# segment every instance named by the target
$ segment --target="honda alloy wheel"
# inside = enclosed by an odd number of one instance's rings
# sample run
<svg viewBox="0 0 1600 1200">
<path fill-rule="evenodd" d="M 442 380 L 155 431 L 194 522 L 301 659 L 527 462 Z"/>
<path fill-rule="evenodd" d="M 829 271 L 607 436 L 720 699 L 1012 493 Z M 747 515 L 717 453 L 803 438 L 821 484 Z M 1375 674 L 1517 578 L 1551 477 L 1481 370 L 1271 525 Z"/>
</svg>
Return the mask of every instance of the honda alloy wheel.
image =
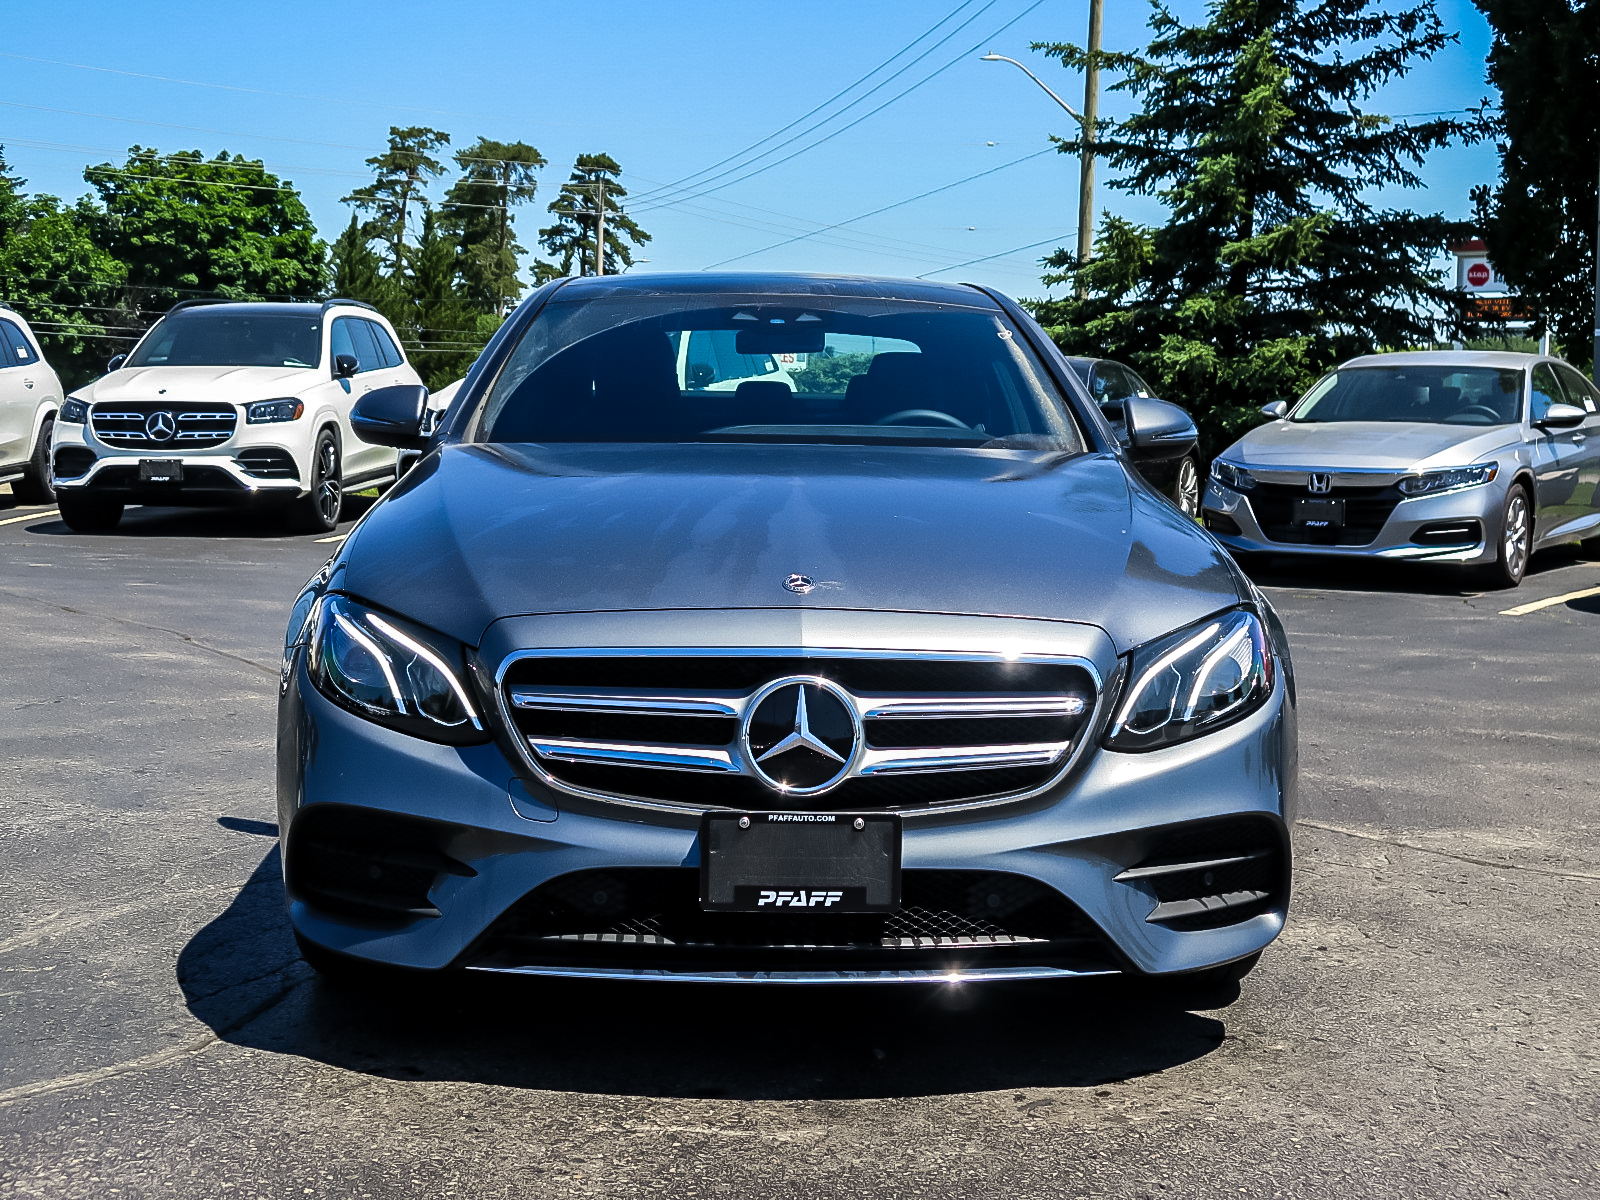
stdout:
<svg viewBox="0 0 1600 1200">
<path fill-rule="evenodd" d="M 1522 582 L 1531 554 L 1533 533 L 1532 524 L 1532 508 L 1527 490 L 1520 483 L 1509 488 L 1500 526 L 1496 561 L 1481 568 L 1480 577 L 1484 586 L 1492 588 L 1515 588 Z"/>
<path fill-rule="evenodd" d="M 1171 496 L 1172 501 L 1179 510 L 1191 518 L 1198 518 L 1200 511 L 1202 490 L 1202 481 L 1196 460 L 1192 457 L 1185 457 L 1179 464 Z"/>
</svg>

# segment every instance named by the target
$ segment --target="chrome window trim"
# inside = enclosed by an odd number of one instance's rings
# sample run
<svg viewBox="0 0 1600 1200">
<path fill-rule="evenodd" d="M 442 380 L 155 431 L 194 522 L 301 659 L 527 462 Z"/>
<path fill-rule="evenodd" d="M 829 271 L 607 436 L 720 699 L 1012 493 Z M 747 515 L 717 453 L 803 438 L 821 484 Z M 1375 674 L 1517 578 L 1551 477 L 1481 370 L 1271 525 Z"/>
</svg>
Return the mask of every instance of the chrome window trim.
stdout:
<svg viewBox="0 0 1600 1200">
<path fill-rule="evenodd" d="M 995 663 L 1015 662 L 1079 667 L 1089 675 L 1096 692 L 1074 742 L 972 747 L 969 755 L 962 748 L 927 747 L 882 749 L 861 745 L 851 774 L 859 776 L 1046 764 L 1059 757 L 1060 768 L 1039 785 L 1023 790 L 929 806 L 887 807 L 883 810 L 907 815 L 956 813 L 1030 800 L 1055 786 L 1075 767 L 1098 734 L 1107 700 L 1104 678 L 1092 661 L 1078 654 L 1010 653 L 981 650 L 907 650 L 820 646 L 696 646 L 524 648 L 505 655 L 494 673 L 495 702 L 504 731 L 535 778 L 557 792 L 603 803 L 673 814 L 734 811 L 722 805 L 690 804 L 585 788 L 557 779 L 544 769 L 532 743 L 517 727 L 505 679 L 512 666 L 526 659 L 563 657 L 606 658 L 652 657 L 813 658 L 817 657 Z M 540 737 L 558 760 L 638 767 L 746 774 L 724 747 L 695 748 L 691 753 L 706 760 L 698 766 L 660 761 L 662 747 Z M 750 697 L 717 695 L 689 699 L 715 707 L 694 713 L 681 709 L 661 710 L 657 715 L 729 716 L 724 705 L 740 717 Z M 522 696 L 560 701 L 563 707 L 575 701 L 615 702 L 600 689 L 573 689 L 569 692 L 543 687 L 518 690 Z M 903 698 L 848 693 L 856 705 L 858 717 Z M 1022 714 L 1010 710 L 993 715 L 1077 715 L 1060 712 Z M 629 708 L 611 710 L 646 715 L 651 709 Z M 633 695 L 649 705 L 666 699 Z M 682 759 L 685 753 L 673 747 L 666 752 Z M 940 701 L 937 697 L 918 697 L 916 703 Z M 1000 695 L 994 699 L 1005 703 L 1016 698 Z M 584 708 L 579 711 L 602 712 L 605 708 Z M 520 707 L 544 708 L 540 703 Z"/>
</svg>

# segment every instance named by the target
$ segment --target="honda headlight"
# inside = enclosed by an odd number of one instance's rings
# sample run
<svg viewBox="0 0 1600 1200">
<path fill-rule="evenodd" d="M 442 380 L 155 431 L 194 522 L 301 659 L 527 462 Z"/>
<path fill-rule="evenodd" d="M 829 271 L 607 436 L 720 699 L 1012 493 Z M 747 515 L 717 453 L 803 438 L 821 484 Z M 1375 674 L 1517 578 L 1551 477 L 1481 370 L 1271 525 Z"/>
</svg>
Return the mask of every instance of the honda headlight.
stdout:
<svg viewBox="0 0 1600 1200">
<path fill-rule="evenodd" d="M 69 397 L 62 402 L 57 414 L 57 420 L 64 424 L 86 424 L 88 417 L 88 404 L 81 400 Z"/>
<path fill-rule="evenodd" d="M 1243 468 L 1219 459 L 1212 462 L 1210 473 L 1213 479 L 1224 486 L 1236 491 L 1247 491 L 1255 486 L 1255 481 L 1248 471 Z"/>
<path fill-rule="evenodd" d="M 1397 486 L 1405 496 L 1427 495 L 1445 491 L 1485 484 L 1495 479 L 1498 473 L 1498 463 L 1478 463 L 1472 466 L 1434 471 L 1401 479 Z"/>
<path fill-rule="evenodd" d="M 293 398 L 284 398 L 253 403 L 247 406 L 246 419 L 248 424 L 278 423 L 296 420 L 303 414 L 304 406 L 302 402 Z"/>
<path fill-rule="evenodd" d="M 1184 741 L 1234 722 L 1260 707 L 1273 691 L 1274 661 L 1261 620 L 1251 610 L 1237 609 L 1142 646 L 1131 653 L 1127 681 L 1105 744 L 1112 750 L 1146 751 Z"/>
<path fill-rule="evenodd" d="M 462 680 L 465 655 L 462 646 L 405 621 L 361 606 L 343 596 L 327 595 L 320 604 L 311 641 L 308 668 L 314 684 L 331 700 L 365 718 L 418 737 L 451 744 L 475 743 L 489 740 Z"/>
</svg>

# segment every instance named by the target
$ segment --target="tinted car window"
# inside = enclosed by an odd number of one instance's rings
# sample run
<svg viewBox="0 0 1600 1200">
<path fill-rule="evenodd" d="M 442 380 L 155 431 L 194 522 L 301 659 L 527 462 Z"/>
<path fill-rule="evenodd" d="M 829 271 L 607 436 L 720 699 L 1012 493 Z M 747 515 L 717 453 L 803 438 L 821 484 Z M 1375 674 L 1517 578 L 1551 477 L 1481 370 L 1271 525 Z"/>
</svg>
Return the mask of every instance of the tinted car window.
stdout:
<svg viewBox="0 0 1600 1200">
<path fill-rule="evenodd" d="M 353 322 L 352 318 L 339 318 L 334 321 L 330 335 L 330 356 L 336 361 L 341 356 L 357 357 L 355 348 L 350 332 Z"/>
<path fill-rule="evenodd" d="M 332 336 L 333 354 L 351 354 L 357 359 L 357 374 L 381 368 L 383 362 L 371 333 L 370 323 L 358 318 L 340 318 L 335 321 Z"/>
<path fill-rule="evenodd" d="M 190 365 L 316 367 L 320 360 L 320 317 L 191 309 L 164 317 L 131 354 L 126 367 Z"/>
<path fill-rule="evenodd" d="M 400 353 L 384 328 L 371 320 L 364 322 L 377 350 L 378 360 L 384 368 L 400 367 L 402 360 Z"/>
<path fill-rule="evenodd" d="M 31 365 L 37 361 L 37 357 L 20 328 L 7 321 L 0 321 L 0 367 L 15 365 Z"/>
<path fill-rule="evenodd" d="M 1543 419 L 1552 404 L 1569 402 L 1567 397 L 1549 364 L 1540 362 L 1533 368 L 1531 382 L 1530 405 L 1530 420 L 1536 422 Z"/>
<path fill-rule="evenodd" d="M 1555 364 L 1555 370 L 1558 381 L 1562 386 L 1567 398 L 1567 402 L 1583 408 L 1590 413 L 1600 412 L 1600 388 L 1575 369 L 1565 364 Z"/>
<path fill-rule="evenodd" d="M 1345 368 L 1324 377 L 1295 407 L 1288 419 L 1295 422 L 1390 422 L 1492 425 L 1517 421 L 1523 373 L 1516 369 L 1409 365 Z"/>
<path fill-rule="evenodd" d="M 1001 444 L 1082 450 L 1083 439 L 1052 379 L 997 310 L 837 297 L 756 297 L 730 305 L 731 296 L 688 296 L 549 304 L 528 328 L 487 400 L 477 424 L 480 437 L 495 442 L 817 442 L 978 446 Z"/>
</svg>

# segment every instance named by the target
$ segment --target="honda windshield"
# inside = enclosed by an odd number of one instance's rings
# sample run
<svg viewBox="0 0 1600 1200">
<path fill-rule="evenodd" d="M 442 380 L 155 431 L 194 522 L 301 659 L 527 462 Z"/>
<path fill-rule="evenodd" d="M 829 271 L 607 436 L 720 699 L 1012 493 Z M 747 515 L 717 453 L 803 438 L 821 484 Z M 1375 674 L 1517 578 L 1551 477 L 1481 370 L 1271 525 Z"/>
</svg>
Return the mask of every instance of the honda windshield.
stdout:
<svg viewBox="0 0 1600 1200">
<path fill-rule="evenodd" d="M 315 313 L 305 316 L 282 313 L 253 313 L 230 310 L 191 309 L 166 316 L 144 339 L 126 361 L 126 366 L 255 366 L 315 368 L 320 362 L 320 317 Z"/>
<path fill-rule="evenodd" d="M 1395 422 L 1464 425 L 1498 425 L 1517 421 L 1524 377 L 1521 369 L 1439 366 L 1379 367 L 1344 368 L 1324 378 L 1303 398 L 1288 417 L 1293 422 Z"/>
<path fill-rule="evenodd" d="M 999 309 L 840 296 L 709 296 L 701 294 L 550 303 L 532 322 L 492 390 L 476 424 L 476 438 L 491 442 L 578 443 L 794 443 L 885 444 L 1082 451 L 1086 443 L 1056 383 Z"/>
</svg>

